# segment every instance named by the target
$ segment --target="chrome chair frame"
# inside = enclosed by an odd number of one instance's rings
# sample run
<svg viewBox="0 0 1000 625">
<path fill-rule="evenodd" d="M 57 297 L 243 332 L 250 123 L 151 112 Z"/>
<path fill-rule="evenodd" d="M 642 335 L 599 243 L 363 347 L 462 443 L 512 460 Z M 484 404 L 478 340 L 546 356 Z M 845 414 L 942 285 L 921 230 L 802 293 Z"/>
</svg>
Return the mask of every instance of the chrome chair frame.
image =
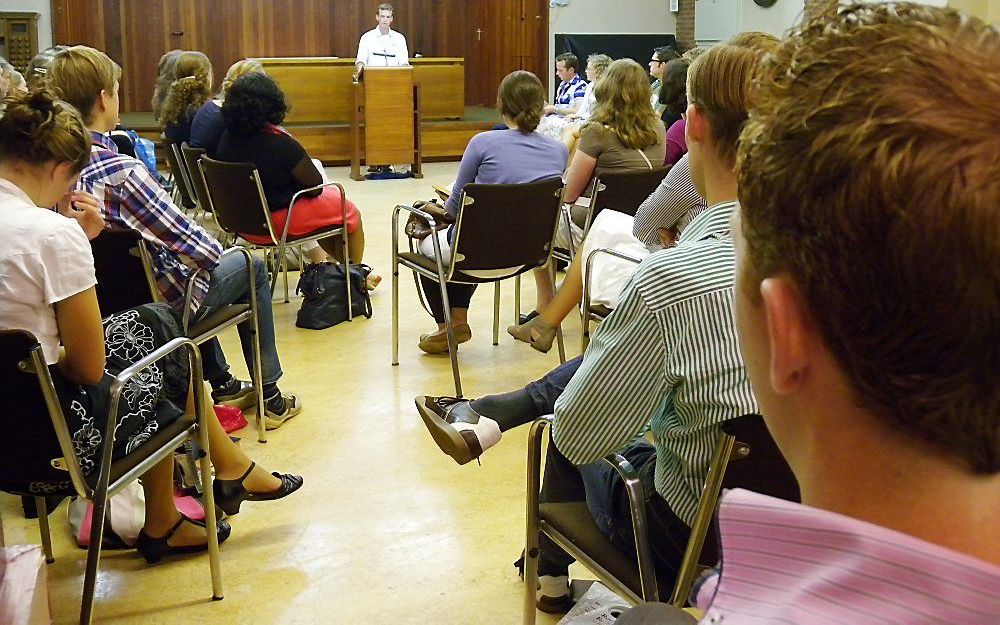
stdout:
<svg viewBox="0 0 1000 625">
<path fill-rule="evenodd" d="M 603 459 L 615 468 L 624 483 L 628 497 L 634 531 L 635 553 L 639 576 L 640 592 L 636 592 L 623 581 L 614 576 L 606 567 L 577 546 L 572 537 L 564 534 L 543 517 L 539 501 L 542 464 L 541 450 L 545 427 L 552 427 L 553 416 L 547 415 L 535 420 L 530 426 L 528 445 L 526 509 L 526 539 L 525 548 L 523 621 L 524 625 L 533 625 L 536 621 L 536 589 L 538 577 L 539 533 L 543 532 L 598 577 L 602 583 L 634 605 L 643 602 L 659 602 L 659 591 L 649 538 L 645 501 L 645 491 L 637 472 L 625 458 L 618 454 L 611 454 Z M 750 447 L 721 431 L 702 492 L 688 543 L 671 596 L 671 602 L 681 608 L 693 582 L 702 548 L 713 516 L 728 464 L 731 460 L 746 457 L 750 452 Z"/>
<path fill-rule="evenodd" d="M 214 600 L 222 600 L 223 592 L 215 509 L 213 490 L 208 482 L 211 478 L 207 416 L 204 410 L 204 387 L 200 352 L 192 339 L 180 337 L 170 341 L 118 374 L 110 387 L 109 410 L 101 431 L 102 438 L 105 442 L 99 464 L 96 484 L 93 488 L 88 484 L 74 450 L 72 438 L 49 370 L 37 340 L 28 359 L 19 363 L 17 368 L 36 377 L 63 456 L 58 464 L 69 473 L 71 483 L 78 496 L 94 504 L 80 613 L 80 625 L 88 625 L 93 622 L 93 606 L 108 500 L 164 458 L 173 455 L 175 449 L 190 437 L 194 442 L 200 462 L 202 487 L 204 491 L 208 549 Z M 110 480 L 117 409 L 126 384 L 139 373 L 179 349 L 186 349 L 191 367 L 196 422 L 166 442 L 155 452 L 114 481 Z M 43 548 L 48 563 L 53 561 L 44 497 L 36 497 Z"/>
<path fill-rule="evenodd" d="M 457 397 L 463 397 L 457 354 L 457 344 L 451 317 L 449 299 L 447 292 L 447 282 L 451 281 L 456 271 L 456 257 L 460 255 L 452 252 L 447 267 L 443 260 L 439 239 L 436 235 L 437 223 L 429 213 L 413 206 L 400 204 L 393 209 L 392 218 L 392 264 L 393 292 L 392 365 L 398 367 L 399 268 L 401 264 L 413 272 L 438 282 L 443 304 L 449 353 Z M 399 216 L 401 211 L 417 215 L 427 221 L 432 231 L 431 237 L 436 267 L 435 272 L 400 258 L 399 253 Z M 500 281 L 518 276 L 527 269 L 521 269 L 511 275 L 483 280 L 474 284 L 494 282 L 494 314 L 493 345 L 498 345 L 499 339 L 500 293 Z M 462 214 L 456 222 L 452 250 L 458 250 L 461 236 Z M 559 223 L 557 217 L 550 240 L 546 264 L 551 264 L 553 242 Z M 474 199 L 463 192 L 461 203 L 462 210 L 474 203 Z M 561 347 L 562 337 L 560 328 L 558 335 Z M 421 302 L 427 307 L 421 295 Z M 562 188 L 558 192 L 561 197 Z"/>
<path fill-rule="evenodd" d="M 325 229 L 311 235 L 295 238 L 293 242 L 296 246 L 334 236 L 341 236 L 342 253 L 346 267 L 346 275 L 350 275 L 350 261 L 348 235 L 346 225 L 347 199 L 346 192 L 341 184 L 334 181 L 324 183 L 298 191 L 292 197 L 280 237 L 276 235 L 265 195 L 257 168 L 253 166 L 252 175 L 257 191 L 261 209 L 264 213 L 265 219 L 272 245 L 262 245 L 247 241 L 252 248 L 264 249 L 269 253 L 273 252 L 278 256 L 274 266 L 282 270 L 284 277 L 284 303 L 289 303 L 288 266 L 285 251 L 288 246 L 287 238 L 295 205 L 304 194 L 328 187 L 336 187 L 341 195 L 342 225 L 337 228 Z M 203 155 L 198 161 L 199 167 L 204 177 L 209 196 L 214 193 L 205 170 L 206 159 L 213 160 Z M 346 280 L 346 294 L 348 321 L 353 319 L 351 297 L 350 280 Z M 277 281 L 277 270 L 271 280 L 272 297 Z M 213 197 L 212 201 L 213 211 L 218 203 Z M 237 237 L 241 237 L 239 232 L 229 232 Z M 220 222 L 220 228 L 227 231 Z"/>
</svg>

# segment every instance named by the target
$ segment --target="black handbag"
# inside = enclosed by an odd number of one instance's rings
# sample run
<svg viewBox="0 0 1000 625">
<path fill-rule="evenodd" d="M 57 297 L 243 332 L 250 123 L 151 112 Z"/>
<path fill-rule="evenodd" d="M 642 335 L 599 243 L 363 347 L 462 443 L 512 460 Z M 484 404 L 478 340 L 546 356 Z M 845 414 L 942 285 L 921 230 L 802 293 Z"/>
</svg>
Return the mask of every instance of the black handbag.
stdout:
<svg viewBox="0 0 1000 625">
<path fill-rule="evenodd" d="M 331 262 L 311 264 L 302 274 L 296 288 L 296 293 L 301 293 L 304 297 L 302 305 L 297 314 L 296 327 L 312 329 L 324 329 L 338 324 L 348 319 L 345 270 L 343 265 Z M 370 319 L 373 311 L 366 280 L 371 270 L 369 266 L 361 264 L 350 264 L 351 305 L 352 317 L 363 316 Z"/>
</svg>

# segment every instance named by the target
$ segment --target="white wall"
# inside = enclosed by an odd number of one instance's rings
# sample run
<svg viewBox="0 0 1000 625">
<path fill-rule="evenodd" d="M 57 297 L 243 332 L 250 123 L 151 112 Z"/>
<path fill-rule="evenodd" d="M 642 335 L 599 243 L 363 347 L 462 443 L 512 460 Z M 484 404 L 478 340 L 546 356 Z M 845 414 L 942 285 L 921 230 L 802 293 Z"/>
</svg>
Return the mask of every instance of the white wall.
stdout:
<svg viewBox="0 0 1000 625">
<path fill-rule="evenodd" d="M 38 22 L 38 37 L 39 51 L 52 46 L 52 37 L 51 4 L 50 0 L 0 0 L 0 11 L 35 12 L 40 14 Z"/>
<path fill-rule="evenodd" d="M 695 38 L 698 43 L 709 44 L 724 40 L 739 32 L 754 30 L 763 31 L 779 36 L 799 20 L 804 7 L 804 0 L 779 0 L 769 8 L 760 7 L 752 0 L 699 0 L 696 4 Z"/>
<path fill-rule="evenodd" d="M 623 2 L 616 2 L 612 0 L 569 0 L 569 5 L 562 7 L 551 7 L 549 15 L 549 67 L 554 67 L 554 41 L 556 33 L 567 34 L 675 34 L 675 15 L 668 10 L 668 0 L 627 0 Z M 543 83 L 547 82 L 543 77 Z"/>
</svg>

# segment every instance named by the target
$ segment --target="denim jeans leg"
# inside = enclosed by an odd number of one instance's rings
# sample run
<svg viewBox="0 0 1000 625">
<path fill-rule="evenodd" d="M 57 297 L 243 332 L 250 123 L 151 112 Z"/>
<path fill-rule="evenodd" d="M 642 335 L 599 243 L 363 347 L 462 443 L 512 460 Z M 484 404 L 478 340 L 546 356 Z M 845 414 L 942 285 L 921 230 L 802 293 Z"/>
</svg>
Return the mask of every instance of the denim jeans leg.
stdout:
<svg viewBox="0 0 1000 625">
<path fill-rule="evenodd" d="M 582 363 L 582 356 L 578 356 L 560 365 L 538 380 L 527 385 L 525 389 L 532 398 L 539 415 L 553 414 L 555 402 L 562 393 Z"/>
<path fill-rule="evenodd" d="M 202 359 L 203 373 L 205 381 L 211 381 L 224 375 L 229 371 L 229 367 L 219 341 L 214 337 L 198 346 Z"/>
<path fill-rule="evenodd" d="M 249 287 L 245 260 L 242 254 L 228 254 L 223 256 L 219 264 L 211 273 L 211 281 L 209 289 L 195 317 L 194 322 L 201 321 L 219 308 L 236 303 L 247 303 L 249 299 Z M 254 278 L 256 286 L 258 309 L 258 332 L 261 354 L 262 380 L 264 384 L 276 383 L 282 374 L 276 349 L 270 288 L 265 266 L 261 259 L 253 257 Z M 253 361 L 253 352 L 249 322 L 243 322 L 238 328 L 247 368 L 252 371 Z"/>
</svg>

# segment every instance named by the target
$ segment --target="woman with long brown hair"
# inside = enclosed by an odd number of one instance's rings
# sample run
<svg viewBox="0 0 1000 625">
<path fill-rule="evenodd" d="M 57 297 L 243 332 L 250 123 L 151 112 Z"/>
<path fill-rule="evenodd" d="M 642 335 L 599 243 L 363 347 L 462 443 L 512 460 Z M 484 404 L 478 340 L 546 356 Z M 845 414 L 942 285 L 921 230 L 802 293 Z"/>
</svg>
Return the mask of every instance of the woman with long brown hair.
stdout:
<svg viewBox="0 0 1000 625">
<path fill-rule="evenodd" d="M 579 144 L 565 177 L 564 202 L 572 204 L 584 195 L 593 178 L 603 173 L 642 170 L 661 166 L 665 156 L 665 129 L 659 118 L 650 106 L 651 90 L 645 70 L 632 59 L 620 59 L 611 63 L 594 89 L 596 106 L 588 122 L 582 127 Z M 560 303 L 560 312 L 551 311 L 544 321 L 538 315 L 549 308 L 553 298 L 547 293 L 548 297 L 539 297 L 539 307 L 522 324 L 509 326 L 508 331 L 514 338 L 530 343 L 546 352 L 555 334 L 555 326 L 568 312 L 561 312 L 565 305 Z M 571 238 L 577 248 L 582 241 L 582 226 L 586 219 L 587 208 L 572 207 L 573 223 L 561 225 L 556 244 L 568 248 Z M 580 298 L 576 298 L 563 298 L 567 303 Z"/>
</svg>

